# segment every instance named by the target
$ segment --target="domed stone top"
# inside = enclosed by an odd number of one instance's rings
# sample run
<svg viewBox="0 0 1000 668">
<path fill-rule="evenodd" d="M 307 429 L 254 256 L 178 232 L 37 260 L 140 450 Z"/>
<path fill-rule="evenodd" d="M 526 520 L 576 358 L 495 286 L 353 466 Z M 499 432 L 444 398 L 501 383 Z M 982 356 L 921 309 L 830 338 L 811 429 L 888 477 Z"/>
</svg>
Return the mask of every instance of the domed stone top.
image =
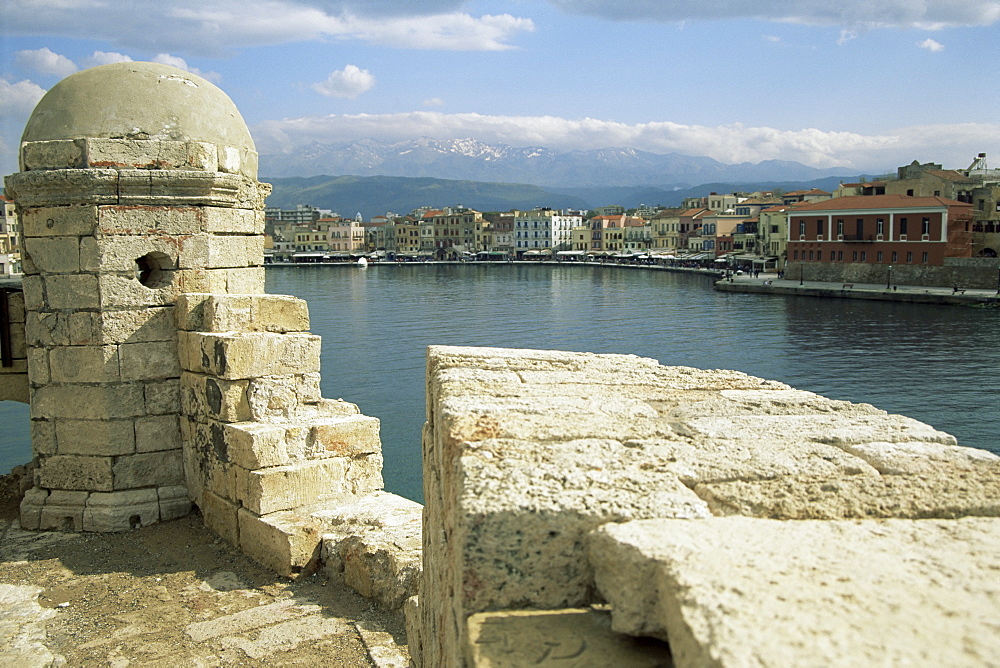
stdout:
<svg viewBox="0 0 1000 668">
<path fill-rule="evenodd" d="M 86 139 L 143 140 L 208 143 L 219 147 L 220 159 L 226 153 L 240 156 L 244 165 L 236 170 L 246 172 L 249 161 L 256 173 L 256 149 L 246 124 L 232 100 L 215 85 L 200 77 L 174 67 L 150 62 L 124 62 L 95 67 L 74 74 L 62 80 L 47 92 L 36 106 L 24 130 L 21 143 Z"/>
</svg>

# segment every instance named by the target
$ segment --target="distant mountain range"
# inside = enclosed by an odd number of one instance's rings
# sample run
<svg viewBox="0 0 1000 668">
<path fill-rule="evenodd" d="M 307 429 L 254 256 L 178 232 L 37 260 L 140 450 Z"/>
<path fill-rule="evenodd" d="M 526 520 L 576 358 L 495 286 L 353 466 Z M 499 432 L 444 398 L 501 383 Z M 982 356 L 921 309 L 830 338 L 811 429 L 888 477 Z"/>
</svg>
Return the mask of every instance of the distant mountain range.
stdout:
<svg viewBox="0 0 1000 668">
<path fill-rule="evenodd" d="M 594 150 L 559 151 L 542 147 L 513 147 L 500 144 L 487 144 L 474 139 L 444 140 L 421 138 L 394 143 L 365 140 L 344 144 L 314 144 L 286 153 L 265 153 L 260 156 L 260 173 L 268 178 L 332 175 L 422 177 L 467 181 L 532 184 L 549 188 L 611 187 L 651 186 L 668 191 L 711 182 L 729 183 L 810 181 L 832 176 L 849 177 L 845 169 L 816 169 L 797 162 L 772 160 L 756 163 L 725 164 L 711 158 L 669 154 L 657 154 L 630 148 L 609 148 Z"/>
<path fill-rule="evenodd" d="M 347 218 L 360 212 L 366 220 L 389 211 L 405 214 L 421 206 L 440 207 L 462 205 L 481 211 L 502 211 L 546 206 L 557 209 L 591 209 L 599 206 L 615 204 L 630 208 L 643 204 L 650 205 L 679 206 L 686 197 L 707 195 L 711 192 L 751 191 L 780 189 L 785 191 L 816 188 L 832 191 L 841 179 L 834 177 L 805 182 L 790 181 L 735 183 L 712 183 L 683 189 L 669 190 L 647 186 L 586 188 L 545 188 L 528 184 L 478 182 L 474 181 L 382 176 L 312 176 L 314 177 L 262 178 L 272 184 L 274 190 L 267 200 L 267 206 L 290 209 L 301 203 L 334 211 Z"/>
</svg>

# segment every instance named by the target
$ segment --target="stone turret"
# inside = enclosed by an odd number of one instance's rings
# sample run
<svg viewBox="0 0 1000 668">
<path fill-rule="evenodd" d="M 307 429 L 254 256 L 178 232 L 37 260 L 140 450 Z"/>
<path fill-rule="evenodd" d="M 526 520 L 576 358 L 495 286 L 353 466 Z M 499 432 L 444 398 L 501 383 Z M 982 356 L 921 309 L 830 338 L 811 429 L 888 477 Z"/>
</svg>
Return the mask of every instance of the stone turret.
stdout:
<svg viewBox="0 0 1000 668">
<path fill-rule="evenodd" d="M 128 62 L 102 66 L 74 74 L 54 86 L 37 105 L 22 135 L 19 173 L 6 178 L 7 191 L 15 199 L 23 222 L 25 299 L 33 449 L 38 462 L 35 484 L 22 505 L 22 524 L 27 528 L 66 528 L 101 531 L 125 529 L 182 516 L 191 508 L 183 473 L 180 415 L 181 370 L 174 307 L 180 293 L 263 293 L 263 201 L 270 187 L 256 181 L 257 155 L 248 129 L 232 101 L 210 81 L 160 64 Z"/>
</svg>

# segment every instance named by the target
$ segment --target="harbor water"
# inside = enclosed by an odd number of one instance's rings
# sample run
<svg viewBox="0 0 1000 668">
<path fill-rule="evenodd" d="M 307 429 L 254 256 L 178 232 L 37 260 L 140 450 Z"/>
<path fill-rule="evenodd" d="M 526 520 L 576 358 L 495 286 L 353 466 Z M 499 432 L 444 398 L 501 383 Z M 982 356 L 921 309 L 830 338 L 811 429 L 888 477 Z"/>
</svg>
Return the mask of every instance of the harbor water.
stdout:
<svg viewBox="0 0 1000 668">
<path fill-rule="evenodd" d="M 421 501 L 420 433 L 424 418 L 424 371 L 426 346 L 433 344 L 529 348 L 634 354 L 657 359 L 661 364 L 738 370 L 833 398 L 867 403 L 921 420 L 956 436 L 961 444 L 1000 452 L 998 400 L 1000 396 L 1000 309 L 717 292 L 708 276 L 620 267 L 501 264 L 406 264 L 402 265 L 275 267 L 267 270 L 267 292 L 299 296 L 309 303 L 312 331 L 322 336 L 323 396 L 356 402 L 364 414 L 381 418 L 386 489 Z M 27 409 L 9 402 L 0 402 L 0 474 L 29 459 Z"/>
</svg>

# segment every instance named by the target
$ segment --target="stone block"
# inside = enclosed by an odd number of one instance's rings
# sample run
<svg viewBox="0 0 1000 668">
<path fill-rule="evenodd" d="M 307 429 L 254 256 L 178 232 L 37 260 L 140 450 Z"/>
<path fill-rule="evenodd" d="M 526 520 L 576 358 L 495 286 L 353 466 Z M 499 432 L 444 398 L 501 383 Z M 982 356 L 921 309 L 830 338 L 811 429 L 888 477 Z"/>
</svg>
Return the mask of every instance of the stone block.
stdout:
<svg viewBox="0 0 1000 668">
<path fill-rule="evenodd" d="M 669 646 L 665 643 L 635 638 L 612 631 L 609 613 L 605 611 L 578 608 L 558 610 L 528 610 L 485 612 L 471 616 L 468 621 L 468 644 L 463 665 L 480 667 L 495 666 L 615 666 L 623 668 L 660 668 L 674 665 Z"/>
<path fill-rule="evenodd" d="M 214 295 L 206 300 L 204 307 L 204 317 L 202 324 L 201 331 L 222 333 L 227 332 L 245 332 L 251 330 L 251 307 L 254 297 L 250 295 Z"/>
<path fill-rule="evenodd" d="M 32 400 L 32 418 L 71 418 L 96 420 L 134 417 L 145 414 L 142 384 L 132 383 L 97 385 L 51 385 L 35 388 Z"/>
<path fill-rule="evenodd" d="M 25 323 L 25 304 L 23 292 L 12 292 L 7 294 L 8 304 L 9 322 L 14 323 Z"/>
<path fill-rule="evenodd" d="M 207 142 L 187 142 L 187 164 L 190 168 L 210 172 L 218 171 L 218 163 L 217 150 L 215 145 Z"/>
<path fill-rule="evenodd" d="M 179 422 L 179 417 L 175 414 L 171 415 L 155 415 L 136 418 L 135 423 L 135 451 L 139 453 L 150 452 L 157 452 L 167 450 L 179 450 L 182 446 Z"/>
<path fill-rule="evenodd" d="M 160 342 L 127 343 L 119 345 L 119 352 L 121 360 L 121 372 L 123 380 L 144 380 L 176 378 L 182 374 L 176 341 L 162 341 Z"/>
<path fill-rule="evenodd" d="M 180 293 L 225 293 L 229 291 L 227 277 L 227 273 L 237 270 L 186 269 L 175 272 L 174 280 Z"/>
<path fill-rule="evenodd" d="M 204 315 L 207 302 L 212 296 L 208 293 L 197 293 L 185 292 L 178 295 L 175 307 L 175 324 L 178 329 L 186 331 L 204 331 Z"/>
<path fill-rule="evenodd" d="M 155 242 L 157 235 L 162 235 L 161 241 L 171 237 L 182 237 L 200 234 L 203 228 L 201 209 L 197 207 L 175 206 L 126 205 L 100 207 L 99 230 L 105 235 L 136 235 L 136 241 Z"/>
<path fill-rule="evenodd" d="M 115 456 L 135 453 L 135 432 L 133 419 L 113 420 L 94 420 L 58 419 L 54 421 L 59 455 Z"/>
<path fill-rule="evenodd" d="M 130 273 L 112 274 L 100 274 L 96 278 L 99 290 L 99 306 L 102 310 L 135 309 L 143 307 L 171 306 L 181 289 L 178 280 L 179 272 L 169 272 L 172 276 L 169 284 L 156 288 L 146 287 L 137 280 L 134 271 Z"/>
<path fill-rule="evenodd" d="M 105 311 L 100 319 L 101 334 L 106 343 L 127 343 L 168 342 L 176 346 L 177 334 L 174 318 L 174 306 L 165 306 L 109 311 Z"/>
<path fill-rule="evenodd" d="M 280 332 L 305 332 L 309 330 L 309 316 L 307 303 L 303 300 L 295 297 L 280 295 L 264 295 L 255 298 L 252 303 L 252 330 L 257 331 Z"/>
<path fill-rule="evenodd" d="M 118 457 L 115 461 L 113 469 L 115 490 L 126 490 L 144 487 L 167 486 L 183 484 L 184 480 L 181 449 L 168 451 L 142 453 L 126 456 Z"/>
<path fill-rule="evenodd" d="M 259 235 L 264 234 L 264 224 L 263 211 L 256 211 L 248 209 L 234 208 L 204 207 L 204 228 L 206 232 L 213 233 Z"/>
<path fill-rule="evenodd" d="M 121 532 L 157 523 L 160 519 L 159 504 L 156 489 L 139 489 L 126 491 L 108 492 L 93 492 L 87 499 L 82 518 L 82 530 L 100 532 Z"/>
<path fill-rule="evenodd" d="M 73 236 L 63 237 L 29 237 L 25 239 L 24 248 L 29 253 L 37 271 L 46 274 L 75 273 L 80 271 L 80 238 Z"/>
<path fill-rule="evenodd" d="M 22 277 L 22 294 L 24 299 L 26 312 L 30 312 L 39 311 L 46 307 L 45 294 L 42 278 L 39 276 L 32 276 L 26 275 Z"/>
<path fill-rule="evenodd" d="M 98 217 L 98 207 L 90 205 L 84 205 L 49 207 L 31 207 L 25 208 L 22 203 L 21 216 L 22 230 L 26 239 L 31 237 L 88 236 L 93 234 L 96 228 Z"/>
<path fill-rule="evenodd" d="M 83 141 L 85 145 L 87 167 L 109 167 L 133 169 L 182 169 L 188 165 L 188 149 L 187 142 L 180 141 L 152 140 L 142 140 L 119 138 L 114 139 L 102 138 L 88 138 Z"/>
<path fill-rule="evenodd" d="M 187 170 L 154 170 L 147 172 L 149 185 L 148 195 L 143 192 L 139 183 L 133 192 L 123 192 L 121 201 L 130 201 L 136 204 L 160 204 L 167 201 L 176 205 L 234 207 L 242 185 L 240 176 L 218 172 L 203 172 Z M 123 179 L 131 176 L 123 172 Z M 137 182 L 141 175 L 136 173 Z"/>
<path fill-rule="evenodd" d="M 43 456 L 54 455 L 58 453 L 58 449 L 56 437 L 56 428 L 54 420 L 38 419 L 32 419 L 30 427 L 31 432 L 32 450 L 34 455 L 41 455 Z"/>
<path fill-rule="evenodd" d="M 104 340 L 101 334 L 100 322 L 101 316 L 99 312 L 81 311 L 61 315 L 66 319 L 69 339 L 68 345 L 88 346 L 114 342 Z"/>
<path fill-rule="evenodd" d="M 382 456 L 380 452 L 348 458 L 345 477 L 346 491 L 352 495 L 360 495 L 382 489 L 384 485 L 382 475 L 383 461 Z"/>
<path fill-rule="evenodd" d="M 951 469 L 955 468 L 970 469 L 985 467 L 996 469 L 1000 466 L 1000 457 L 985 450 L 954 445 L 943 445 L 939 442 L 927 443 L 916 441 L 906 441 L 897 443 L 881 442 L 850 444 L 843 446 L 846 451 L 866 461 L 884 475 L 903 474 L 933 474 L 940 470 L 942 466 Z"/>
<path fill-rule="evenodd" d="M 179 258 L 179 268 L 186 269 L 234 268 L 260 265 L 263 257 L 263 235 L 221 235 L 199 234 L 181 240 L 181 250 Z"/>
<path fill-rule="evenodd" d="M 40 513 L 39 530 L 55 530 L 79 532 L 83 530 L 83 515 L 87 499 L 90 493 L 85 491 L 52 490 L 46 499 Z"/>
<path fill-rule="evenodd" d="M 245 422 L 251 420 L 252 416 L 247 397 L 248 381 L 229 381 L 184 371 L 181 377 L 181 398 L 182 410 L 188 415 L 227 422 Z"/>
<path fill-rule="evenodd" d="M 182 417 L 181 423 L 183 462 L 186 483 L 191 491 L 192 496 L 197 502 L 202 491 L 207 490 L 227 499 L 237 500 L 236 481 L 236 474 L 240 467 L 234 466 L 230 461 L 222 423 L 215 422 L 200 422 Z"/>
<path fill-rule="evenodd" d="M 49 494 L 49 491 L 38 487 L 34 487 L 26 491 L 21 501 L 19 509 L 19 517 L 21 528 L 25 530 L 39 530 L 41 519 L 41 513 Z"/>
<path fill-rule="evenodd" d="M 676 666 L 811 665 L 983 665 L 1000 653 L 1000 639 L 991 629 L 1000 596 L 1000 519 L 970 518 L 956 521 L 922 520 L 809 521 L 789 522 L 734 517 L 697 521 L 647 520 L 601 527 L 588 540 L 588 555 L 595 568 L 597 586 L 611 605 L 614 631 L 668 638 Z"/>
<path fill-rule="evenodd" d="M 61 169 L 76 169 L 85 167 L 83 141 L 79 140 L 67 139 L 69 140 L 36 141 L 23 143 L 21 147 L 20 160 L 21 171 L 27 171 Z"/>
<path fill-rule="evenodd" d="M 98 288 L 99 284 L 97 276 L 84 274 L 85 275 L 48 275 L 43 277 L 47 306 L 52 309 L 72 310 L 83 309 L 95 309 L 101 306 Z"/>
<path fill-rule="evenodd" d="M 247 395 L 253 420 L 264 421 L 279 418 L 291 418 L 295 416 L 299 405 L 299 396 L 297 391 L 298 377 L 293 375 L 269 376 L 251 379 L 248 386 Z"/>
<path fill-rule="evenodd" d="M 232 461 L 243 468 L 248 470 L 288 464 L 290 461 L 286 447 L 286 434 L 287 430 L 285 426 L 255 422 L 244 422 L 223 425 L 228 455 Z"/>
<path fill-rule="evenodd" d="M 114 487 L 112 468 L 113 457 L 103 456 L 54 455 L 41 460 L 39 470 L 39 480 L 42 487 L 57 490 L 113 491 Z"/>
<path fill-rule="evenodd" d="M 263 264 L 263 253 L 261 249 L 261 255 L 253 266 L 223 270 L 219 277 L 225 280 L 225 292 L 237 294 L 265 294 L 265 274 Z"/>
<path fill-rule="evenodd" d="M 310 437 L 311 453 L 315 456 L 351 456 L 381 452 L 381 443 L 379 433 L 380 422 L 377 418 L 360 415 L 337 418 L 328 418 L 311 423 Z"/>
<path fill-rule="evenodd" d="M 238 516 L 238 505 L 209 491 L 203 491 L 200 508 L 206 527 L 235 547 L 240 546 L 240 530 Z"/>
<path fill-rule="evenodd" d="M 175 485 L 177 486 L 158 487 L 157 492 L 160 516 L 160 521 L 168 521 L 186 516 L 190 513 L 192 504 L 186 485 Z"/>
<path fill-rule="evenodd" d="M 177 249 L 175 240 L 168 236 L 127 236 L 104 233 L 100 238 L 83 238 L 80 244 L 80 265 L 82 270 L 92 272 L 116 272 L 135 273 L 137 268 L 137 260 L 151 253 L 159 253 L 158 267 L 162 270 L 175 270 L 177 266 Z"/>
<path fill-rule="evenodd" d="M 345 494 L 345 462 L 341 459 L 324 459 L 246 472 L 237 471 L 237 500 L 246 508 L 259 515 L 285 510 L 316 503 L 324 498 L 341 496 Z"/>
<path fill-rule="evenodd" d="M 167 379 L 169 380 L 146 382 L 144 386 L 145 411 L 146 415 L 158 415 L 177 414 L 181 411 L 180 391 L 181 385 L 179 379 Z"/>
<path fill-rule="evenodd" d="M 318 562 L 320 555 L 320 533 L 318 523 L 306 513 L 291 512 L 278 512 L 260 516 L 241 507 L 238 512 L 240 549 L 259 563 L 280 575 L 292 577 L 310 568 Z"/>
<path fill-rule="evenodd" d="M 49 353 L 51 380 L 56 383 L 85 383 L 118 381 L 122 378 L 119 369 L 119 350 L 117 346 L 96 346 L 61 346 L 53 348 Z"/>
<path fill-rule="evenodd" d="M 25 323 L 27 342 L 30 346 L 42 346 L 46 347 L 71 345 L 70 317 L 64 313 L 28 311 Z"/>
<path fill-rule="evenodd" d="M 22 210 L 35 207 L 57 207 L 61 206 L 115 204 L 119 199 L 119 172 L 112 169 L 60 169 L 40 171 L 23 172 L 6 176 L 5 183 L 8 192 L 18 203 Z"/>
<path fill-rule="evenodd" d="M 362 595 L 389 609 L 400 609 L 405 600 L 417 593 L 421 571 L 422 505 L 385 492 L 374 492 L 361 497 L 358 501 L 318 511 L 313 515 L 327 527 L 322 538 L 324 569 L 328 577 L 346 584 Z"/>
<path fill-rule="evenodd" d="M 320 337 L 302 333 L 275 334 L 269 333 L 206 334 L 189 337 L 189 341 L 199 340 L 203 366 L 207 373 L 231 380 L 273 375 L 283 375 L 315 372 L 319 371 Z"/>
</svg>

